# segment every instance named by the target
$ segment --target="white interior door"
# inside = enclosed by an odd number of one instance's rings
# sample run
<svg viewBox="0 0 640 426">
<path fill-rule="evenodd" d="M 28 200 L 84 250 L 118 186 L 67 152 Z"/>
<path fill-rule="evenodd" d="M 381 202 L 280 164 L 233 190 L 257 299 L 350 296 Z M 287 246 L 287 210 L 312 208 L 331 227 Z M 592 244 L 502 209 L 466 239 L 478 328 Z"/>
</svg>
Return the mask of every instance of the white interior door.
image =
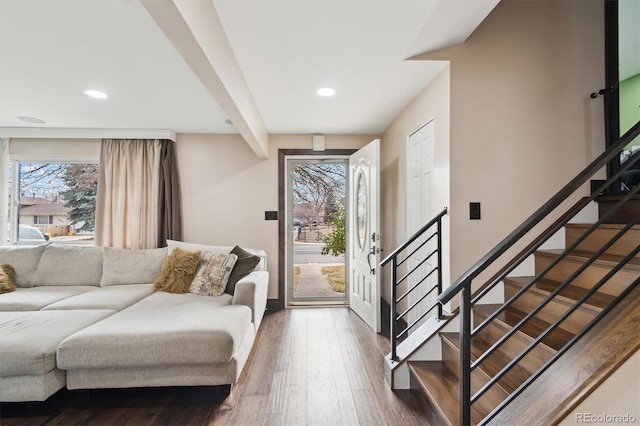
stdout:
<svg viewBox="0 0 640 426">
<path fill-rule="evenodd" d="M 379 212 L 379 163 L 380 141 L 374 140 L 351 156 L 349 162 L 349 178 L 348 239 L 349 244 L 347 248 L 349 261 L 350 281 L 350 307 L 358 315 L 376 332 L 380 332 L 381 328 L 380 307 L 380 282 L 379 259 L 380 255 Z"/>
<path fill-rule="evenodd" d="M 433 120 L 410 135 L 408 139 L 407 159 L 408 171 L 408 209 L 407 238 L 410 237 L 432 219 L 434 214 L 432 207 L 433 185 L 433 178 L 434 124 Z M 417 269 L 408 278 L 408 288 L 412 288 L 422 280 L 436 265 L 436 257 L 425 258 L 437 248 L 435 238 L 425 244 L 425 242 L 431 234 L 426 233 L 412 245 L 411 250 L 419 250 L 409 260 L 409 270 Z M 437 283 L 435 275 L 432 275 L 421 285 L 409 295 L 407 303 L 410 305 L 422 298 L 429 289 Z M 409 322 L 412 323 L 435 302 L 437 294 L 433 292 L 418 304 L 418 309 L 412 310 L 408 316 Z"/>
</svg>

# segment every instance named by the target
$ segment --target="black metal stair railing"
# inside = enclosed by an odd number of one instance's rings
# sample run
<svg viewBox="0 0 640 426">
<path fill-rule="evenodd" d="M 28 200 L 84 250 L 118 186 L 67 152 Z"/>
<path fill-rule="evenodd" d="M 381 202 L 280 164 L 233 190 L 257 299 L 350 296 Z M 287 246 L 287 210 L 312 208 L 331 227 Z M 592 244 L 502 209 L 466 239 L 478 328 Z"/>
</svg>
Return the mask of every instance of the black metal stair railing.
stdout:
<svg viewBox="0 0 640 426">
<path fill-rule="evenodd" d="M 543 279 L 547 273 L 569 256 L 602 224 L 619 211 L 631 199 L 640 192 L 640 184 L 617 197 L 617 202 L 589 228 L 528 282 L 490 315 L 474 327 L 472 323 L 472 310 L 492 290 L 573 218 L 589 203 L 618 182 L 621 174 L 640 162 L 640 151 L 631 156 L 615 174 L 592 190 L 588 196 L 580 196 L 586 183 L 611 160 L 620 154 L 623 149 L 640 134 L 640 121 L 524 222 L 467 271 L 437 298 L 441 304 L 449 303 L 455 296 L 460 295 L 460 425 L 471 425 L 472 406 L 492 387 L 556 330 L 582 305 L 627 265 L 635 263 L 640 249 L 640 243 L 627 254 L 609 262 L 611 269 L 589 288 L 545 329 L 485 383 L 472 394 L 471 373 L 492 355 L 511 337 L 520 330 L 553 300 L 576 281 L 587 269 L 596 262 L 640 220 L 640 214 L 629 219 L 614 236 L 605 242 L 533 309 L 528 312 L 520 319 L 501 337 L 482 353 L 471 357 L 472 339 L 502 314 L 520 298 Z M 598 314 L 558 348 L 556 352 L 488 414 L 479 424 L 486 424 L 492 420 L 560 357 L 565 353 L 640 282 L 640 277 L 624 282 L 624 287 Z M 477 278 L 490 267 L 499 270 L 473 293 L 472 286 Z M 567 212 L 562 212 L 562 203 L 570 197 L 580 198 Z M 516 246 L 526 245 L 517 255 L 505 261 L 509 253 Z M 541 222 L 554 221 L 541 233 L 534 230 Z"/>
<path fill-rule="evenodd" d="M 390 332 L 391 348 L 391 360 L 398 361 L 397 351 L 398 341 L 418 325 L 436 309 L 438 318 L 442 318 L 442 307 L 435 298 L 433 303 L 424 307 L 422 302 L 436 291 L 435 297 L 442 293 L 442 220 L 449 210 L 445 208 L 379 264 L 383 267 L 391 262 L 391 281 L 392 291 Z M 406 327 L 398 332 L 399 324 L 411 314 L 415 318 L 410 321 L 406 321 Z M 435 257 L 435 265 L 425 271 L 422 267 Z M 409 288 L 399 296 L 399 287 L 404 284 Z M 399 313 L 399 305 L 407 299 L 403 304 L 408 305 Z M 415 260 L 415 265 L 408 266 L 407 262 L 411 259 Z M 409 303 L 408 298 L 412 293 L 416 299 Z M 435 273 L 435 280 L 430 279 Z M 425 254 L 425 250 L 431 251 Z M 408 270 L 405 274 L 402 270 Z M 419 255 L 424 257 L 419 259 Z"/>
</svg>

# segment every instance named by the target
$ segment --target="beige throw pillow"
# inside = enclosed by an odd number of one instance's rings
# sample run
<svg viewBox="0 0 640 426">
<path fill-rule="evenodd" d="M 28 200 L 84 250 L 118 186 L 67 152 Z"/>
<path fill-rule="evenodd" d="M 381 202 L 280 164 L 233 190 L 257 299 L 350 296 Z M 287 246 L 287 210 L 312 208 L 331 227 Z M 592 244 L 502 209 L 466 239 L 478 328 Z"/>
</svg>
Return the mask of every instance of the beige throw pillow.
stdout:
<svg viewBox="0 0 640 426">
<path fill-rule="evenodd" d="M 177 248 L 165 259 L 162 265 L 160 273 L 154 284 L 156 290 L 172 293 L 187 293 L 193 280 L 200 261 L 200 251 L 187 251 Z"/>
<path fill-rule="evenodd" d="M 224 293 L 230 276 L 238 257 L 236 254 L 225 254 L 206 253 L 202 257 L 197 273 L 190 287 L 190 292 L 195 294 L 207 296 L 219 296 Z"/>
</svg>

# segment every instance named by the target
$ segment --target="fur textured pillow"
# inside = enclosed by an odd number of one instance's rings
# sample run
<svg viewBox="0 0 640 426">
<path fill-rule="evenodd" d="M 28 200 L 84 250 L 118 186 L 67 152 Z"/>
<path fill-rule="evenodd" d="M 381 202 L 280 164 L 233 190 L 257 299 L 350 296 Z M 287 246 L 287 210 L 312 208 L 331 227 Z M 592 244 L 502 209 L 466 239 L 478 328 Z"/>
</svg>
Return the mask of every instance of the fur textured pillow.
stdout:
<svg viewBox="0 0 640 426">
<path fill-rule="evenodd" d="M 167 257 L 162 265 L 160 273 L 154 284 L 156 290 L 172 293 L 187 293 L 193 280 L 200 262 L 201 258 L 199 251 L 186 251 L 176 247 Z"/>
<path fill-rule="evenodd" d="M 15 290 L 16 287 L 13 281 L 15 277 L 16 273 L 14 268 L 9 264 L 0 264 L 0 294 L 7 293 Z"/>
<path fill-rule="evenodd" d="M 223 294 L 226 288 L 229 277 L 234 266 L 238 258 L 236 254 L 223 254 L 207 253 L 202 256 L 202 260 L 195 277 L 190 287 L 190 292 L 196 294 L 206 296 L 219 296 Z"/>
</svg>

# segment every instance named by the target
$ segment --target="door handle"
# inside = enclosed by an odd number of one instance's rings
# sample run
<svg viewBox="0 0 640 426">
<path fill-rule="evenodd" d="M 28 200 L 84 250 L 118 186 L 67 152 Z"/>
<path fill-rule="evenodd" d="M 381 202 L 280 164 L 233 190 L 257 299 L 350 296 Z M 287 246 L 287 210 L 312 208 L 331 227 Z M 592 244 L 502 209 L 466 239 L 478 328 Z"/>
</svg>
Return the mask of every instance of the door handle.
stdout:
<svg viewBox="0 0 640 426">
<path fill-rule="evenodd" d="M 375 260 L 376 249 L 375 245 L 372 244 L 371 249 L 367 255 L 367 259 L 368 265 L 370 269 L 370 273 L 373 275 L 375 275 L 375 266 L 372 265 L 371 261 L 371 257 L 373 254 L 374 258 L 374 262 Z"/>
</svg>

